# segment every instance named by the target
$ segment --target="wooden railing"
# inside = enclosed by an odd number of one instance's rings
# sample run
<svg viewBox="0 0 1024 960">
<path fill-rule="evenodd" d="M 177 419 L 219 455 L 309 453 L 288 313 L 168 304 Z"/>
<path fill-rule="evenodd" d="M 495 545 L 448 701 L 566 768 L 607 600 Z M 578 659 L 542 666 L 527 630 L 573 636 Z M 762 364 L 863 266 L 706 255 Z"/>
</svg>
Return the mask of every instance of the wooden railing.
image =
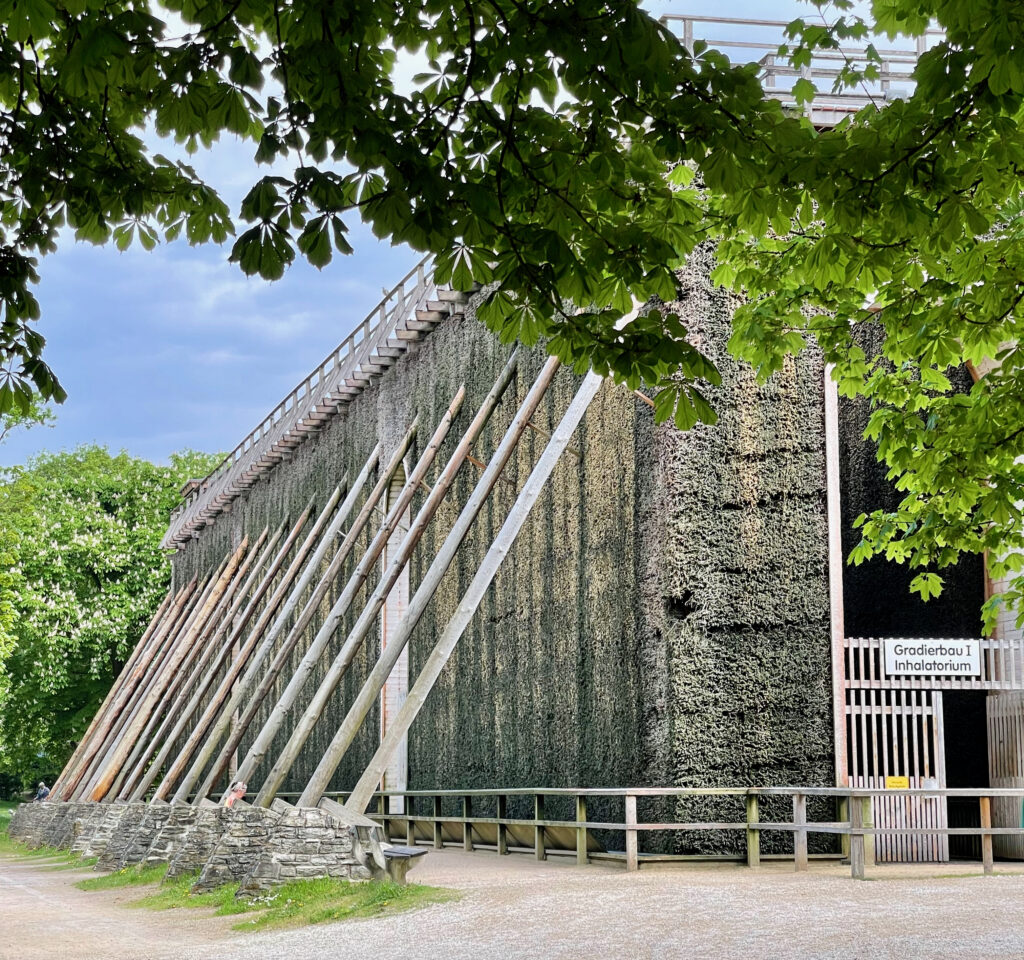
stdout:
<svg viewBox="0 0 1024 960">
<path fill-rule="evenodd" d="M 700 857 L 639 853 L 640 834 L 661 831 L 684 833 L 691 831 L 743 832 L 746 864 L 757 867 L 764 859 L 792 858 L 797 870 L 808 869 L 808 837 L 815 833 L 842 837 L 842 851 L 823 857 L 849 859 L 852 877 L 862 879 L 868 866 L 874 866 L 875 836 L 980 836 L 983 872 L 994 872 L 993 836 L 1024 837 L 1024 818 L 1015 826 L 992 826 L 992 799 L 1024 801 L 1024 789 L 854 789 L 842 787 L 740 787 L 734 788 L 597 788 L 407 791 L 386 791 L 375 794 L 377 807 L 366 812 L 384 825 L 387 836 L 411 845 L 425 840 L 439 850 L 446 845 L 461 845 L 466 851 L 484 847 L 505 855 L 515 849 L 531 851 L 539 861 L 551 853 L 574 853 L 580 865 L 595 860 L 624 860 L 627 870 L 637 870 L 642 863 L 669 860 L 692 860 Z M 874 798 L 879 797 L 975 798 L 979 806 L 979 827 L 875 827 L 873 817 Z M 735 798 L 744 802 L 744 819 L 725 822 L 644 822 L 637 818 L 637 803 L 646 798 Z M 587 819 L 588 799 L 620 798 L 625 812 L 622 820 L 602 821 Z M 793 834 L 793 853 L 761 858 L 761 835 L 769 831 Z M 792 813 L 790 820 L 762 821 L 762 802 L 771 798 L 790 798 Z M 617 831 L 624 835 L 624 851 L 604 851 L 593 842 L 592 831 Z M 808 799 L 819 798 L 835 804 L 836 820 L 808 820 Z M 567 819 L 545 816 L 545 800 L 567 799 L 574 804 L 575 816 Z M 508 816 L 509 800 L 525 798 L 532 806 L 533 816 Z M 478 815 L 473 805 L 488 800 L 496 815 Z M 387 809 L 397 799 L 405 808 L 402 813 Z M 442 812 L 454 802 L 461 810 L 456 814 Z M 329 793 L 330 797 L 344 803 L 346 793 Z M 295 799 L 294 795 L 278 794 L 284 799 Z"/>
<path fill-rule="evenodd" d="M 383 345 L 399 323 L 414 318 L 414 314 L 435 292 L 430 256 L 424 258 L 388 292 L 360 324 L 245 437 L 210 474 L 189 490 L 183 503 L 173 511 L 162 546 L 174 546 L 236 495 L 238 481 L 266 461 L 283 459 L 277 448 L 313 414 L 317 406 L 338 402 L 338 396 L 360 391 L 345 384 L 361 363 L 368 361 L 375 348 Z"/>
<path fill-rule="evenodd" d="M 660 21 L 678 35 L 688 49 L 693 50 L 695 41 L 700 40 L 738 62 L 754 62 L 761 67 L 761 79 L 766 93 L 790 107 L 809 112 L 814 122 L 822 124 L 835 123 L 843 116 L 870 104 L 881 106 L 889 100 L 909 95 L 913 88 L 913 72 L 918 58 L 942 31 L 930 30 L 923 36 L 914 38 L 914 48 L 898 49 L 877 45 L 879 76 L 877 80 L 864 80 L 855 87 L 834 90 L 833 86 L 843 70 L 853 65 L 861 69 L 867 64 L 867 46 L 853 46 L 832 50 L 818 50 L 809 64 L 798 68 L 790 65 L 787 58 L 778 55 L 780 45 L 790 43 L 785 36 L 787 21 L 667 14 Z M 805 107 L 797 105 L 792 87 L 801 79 L 808 79 L 817 90 L 813 103 Z"/>
</svg>

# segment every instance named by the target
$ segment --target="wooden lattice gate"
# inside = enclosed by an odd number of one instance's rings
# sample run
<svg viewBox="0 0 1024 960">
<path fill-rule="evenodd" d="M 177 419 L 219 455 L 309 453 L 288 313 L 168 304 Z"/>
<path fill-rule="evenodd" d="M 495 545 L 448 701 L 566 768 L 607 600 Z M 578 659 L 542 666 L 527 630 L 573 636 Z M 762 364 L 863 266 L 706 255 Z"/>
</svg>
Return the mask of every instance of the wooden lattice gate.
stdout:
<svg viewBox="0 0 1024 960">
<path fill-rule="evenodd" d="M 988 746 L 990 786 L 994 788 L 1011 788 L 1024 787 L 1024 692 L 1007 692 L 989 695 L 987 702 Z M 1024 810 L 1020 798 L 994 798 L 992 802 L 992 821 L 994 827 L 1018 827 L 1024 824 Z M 1024 859 L 1024 837 L 996 835 L 993 839 L 994 855 L 1012 859 Z"/>
<path fill-rule="evenodd" d="M 854 689 L 847 690 L 847 736 L 849 784 L 855 787 L 882 789 L 892 785 L 892 778 L 906 777 L 909 788 L 945 787 L 943 747 L 942 693 L 936 691 L 917 689 Z M 874 824 L 880 829 L 947 827 L 947 813 L 944 799 L 909 795 L 899 789 L 873 799 Z M 949 859 L 948 837 L 893 833 L 876 835 L 875 856 L 879 862 L 945 861 Z"/>
</svg>

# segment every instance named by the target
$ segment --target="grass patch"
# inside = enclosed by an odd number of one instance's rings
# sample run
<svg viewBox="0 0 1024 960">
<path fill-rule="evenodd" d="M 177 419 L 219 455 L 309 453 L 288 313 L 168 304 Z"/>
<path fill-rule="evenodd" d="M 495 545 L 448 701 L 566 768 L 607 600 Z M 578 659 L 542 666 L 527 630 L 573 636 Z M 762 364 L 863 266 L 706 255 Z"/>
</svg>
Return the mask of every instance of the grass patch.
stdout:
<svg viewBox="0 0 1024 960">
<path fill-rule="evenodd" d="M 267 897 L 252 901 L 249 907 L 256 915 L 233 926 L 235 930 L 248 930 L 298 926 L 350 919 L 383 916 L 457 899 L 458 894 L 451 890 L 415 884 L 403 886 L 390 881 L 349 882 L 341 879 L 326 878 L 292 882 L 284 885 Z"/>
<path fill-rule="evenodd" d="M 14 811 L 20 804 L 16 801 L 0 801 L 0 835 L 6 835 Z"/>
<path fill-rule="evenodd" d="M 247 902 L 236 900 L 235 895 L 238 889 L 238 884 L 225 884 L 208 892 L 192 894 L 191 887 L 198 878 L 198 874 L 182 875 L 165 881 L 157 892 L 130 903 L 129 907 L 162 910 L 182 908 L 215 908 L 217 915 L 226 915 L 245 912 L 250 908 Z"/>
<path fill-rule="evenodd" d="M 198 877 L 189 875 L 166 881 L 156 892 L 126 905 L 132 908 L 163 910 L 186 908 L 210 908 L 215 916 L 246 915 L 233 929 L 245 931 L 298 926 L 349 919 L 382 916 L 456 899 L 456 891 L 420 885 L 401 886 L 389 881 L 353 882 L 330 878 L 296 881 L 284 885 L 267 896 L 249 900 L 236 900 L 238 884 L 227 884 L 208 892 L 193 894 L 190 889 Z M 78 885 L 84 889 L 104 889 L 92 880 Z"/>
<path fill-rule="evenodd" d="M 79 881 L 76 885 L 79 889 L 89 891 L 115 889 L 126 887 L 151 885 L 161 882 L 168 868 L 163 864 L 146 867 L 136 864 L 111 873 Z"/>
</svg>

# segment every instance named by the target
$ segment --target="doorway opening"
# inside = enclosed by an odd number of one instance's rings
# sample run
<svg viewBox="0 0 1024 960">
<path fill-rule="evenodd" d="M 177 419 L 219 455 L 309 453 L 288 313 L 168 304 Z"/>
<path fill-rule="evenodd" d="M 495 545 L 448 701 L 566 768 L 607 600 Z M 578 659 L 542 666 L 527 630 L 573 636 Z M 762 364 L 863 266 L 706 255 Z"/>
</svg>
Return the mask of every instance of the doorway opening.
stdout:
<svg viewBox="0 0 1024 960">
<path fill-rule="evenodd" d="M 986 708 L 987 692 L 968 690 L 954 691 L 943 691 L 946 786 L 950 788 L 986 788 L 990 786 Z M 976 798 L 949 797 L 947 801 L 949 827 L 980 827 L 980 809 Z M 949 850 L 951 859 L 979 860 L 981 856 L 981 844 L 979 836 L 950 836 Z"/>
</svg>

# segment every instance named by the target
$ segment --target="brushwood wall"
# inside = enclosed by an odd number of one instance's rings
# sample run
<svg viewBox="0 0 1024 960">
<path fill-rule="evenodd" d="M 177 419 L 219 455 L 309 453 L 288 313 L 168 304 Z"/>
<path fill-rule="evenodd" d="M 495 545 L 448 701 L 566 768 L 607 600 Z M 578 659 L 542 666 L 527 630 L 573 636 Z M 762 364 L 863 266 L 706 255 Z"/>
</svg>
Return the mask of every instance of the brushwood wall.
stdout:
<svg viewBox="0 0 1024 960">
<path fill-rule="evenodd" d="M 680 275 L 681 300 L 673 305 L 723 373 L 723 386 L 711 395 L 721 422 L 685 433 L 653 422 L 650 409 L 622 386 L 604 385 L 409 735 L 409 784 L 412 789 L 534 786 L 830 784 L 833 780 L 821 358 L 808 352 L 763 386 L 724 349 L 734 302 L 709 282 L 711 249 L 703 249 Z M 467 399 L 426 481 L 431 485 L 511 352 L 471 316 L 444 322 L 361 396 L 174 557 L 176 582 L 213 568 L 241 537 L 295 518 L 310 499 L 318 510 L 346 470 L 353 478 L 378 439 L 384 463 L 415 416 L 419 418 L 418 439 L 406 461 L 410 469 L 461 383 Z M 410 642 L 410 675 L 415 678 L 546 442 L 542 434 L 528 431 Z M 379 652 L 380 635 L 369 637 L 282 789 L 301 790 Z M 467 464 L 420 544 L 411 563 L 410 590 L 415 590 L 480 474 Z M 516 377 L 473 452 L 487 461 L 545 360 L 542 349 L 524 350 Z M 379 740 L 379 717 L 372 715 L 331 783 L 335 790 L 350 788 Z M 689 835 L 651 838 L 648 848 L 700 852 L 736 851 L 742 838 Z M 580 381 L 563 369 L 534 420 L 550 433 Z M 677 803 L 669 813 L 693 819 L 737 819 L 729 804 Z M 333 657 L 355 619 L 352 611 L 329 648 Z M 267 702 L 242 744 L 243 753 L 270 710 Z M 593 820 L 623 815 L 612 803 L 591 812 Z M 320 614 L 324 614 L 352 570 L 351 559 Z M 304 690 L 304 707 L 327 663 Z M 284 744 L 290 720 L 270 755 Z M 660 818 L 653 806 L 640 817 Z M 292 656 L 293 667 L 311 637 Z"/>
</svg>

